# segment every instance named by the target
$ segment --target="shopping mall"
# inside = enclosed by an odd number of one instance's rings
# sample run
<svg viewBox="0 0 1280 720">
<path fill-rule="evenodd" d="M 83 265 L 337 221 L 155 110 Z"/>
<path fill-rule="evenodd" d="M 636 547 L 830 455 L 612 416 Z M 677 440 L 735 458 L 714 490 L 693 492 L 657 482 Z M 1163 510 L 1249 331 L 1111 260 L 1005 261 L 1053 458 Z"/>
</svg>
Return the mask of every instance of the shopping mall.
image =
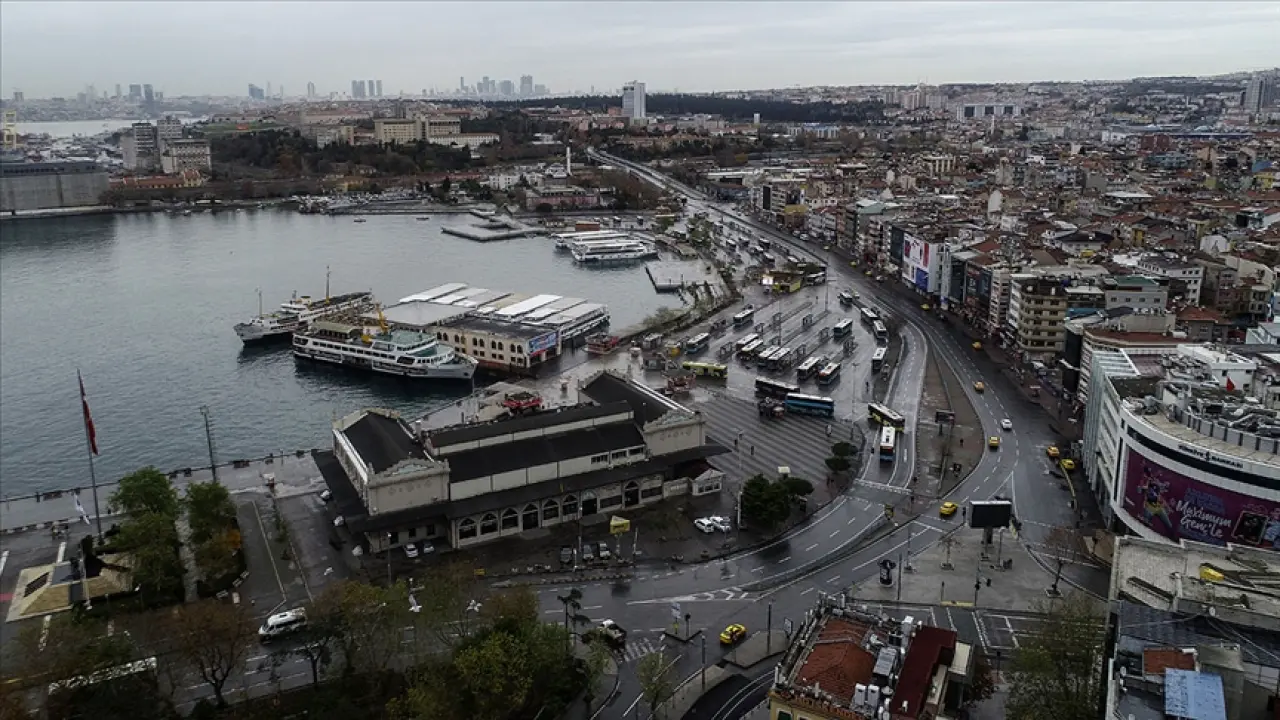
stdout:
<svg viewBox="0 0 1280 720">
<path fill-rule="evenodd" d="M 1100 351 L 1093 355 L 1082 453 L 1085 482 L 1098 499 L 1106 521 L 1117 533 L 1126 531 L 1152 540 L 1175 541 L 1184 540 L 1280 549 L 1280 388 L 1271 377 L 1269 357 L 1260 362 L 1214 345 L 1177 345 L 1160 354 Z"/>
</svg>

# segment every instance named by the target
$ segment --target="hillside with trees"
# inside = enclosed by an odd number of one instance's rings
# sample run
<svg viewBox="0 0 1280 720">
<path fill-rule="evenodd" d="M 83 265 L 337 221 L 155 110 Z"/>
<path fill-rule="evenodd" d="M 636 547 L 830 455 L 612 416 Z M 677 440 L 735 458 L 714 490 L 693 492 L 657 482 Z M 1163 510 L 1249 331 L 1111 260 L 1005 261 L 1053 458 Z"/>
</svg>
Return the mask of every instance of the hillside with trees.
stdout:
<svg viewBox="0 0 1280 720">
<path fill-rule="evenodd" d="M 311 139 L 296 131 L 275 130 L 262 132 L 210 137 L 211 154 L 215 171 L 232 169 L 238 167 L 267 171 L 283 176 L 325 175 L 340 171 L 342 165 L 369 168 L 381 175 L 399 176 L 446 171 L 456 171 L 482 165 L 483 161 L 473 159 L 468 149 L 420 142 L 394 145 L 357 145 L 334 143 L 321 148 Z"/>
<path fill-rule="evenodd" d="M 797 103 L 784 101 L 681 94 L 650 94 L 646 96 L 646 112 L 655 115 L 681 115 L 704 114 L 721 116 L 732 121 L 750 121 L 757 112 L 763 121 L 786 123 L 838 123 L 871 124 L 883 121 L 883 104 L 877 101 L 857 102 L 838 104 L 829 102 Z M 589 96 L 519 101 L 496 104 L 520 107 L 543 107 L 554 104 L 564 108 L 599 111 L 620 105 L 620 99 L 612 96 Z"/>
</svg>

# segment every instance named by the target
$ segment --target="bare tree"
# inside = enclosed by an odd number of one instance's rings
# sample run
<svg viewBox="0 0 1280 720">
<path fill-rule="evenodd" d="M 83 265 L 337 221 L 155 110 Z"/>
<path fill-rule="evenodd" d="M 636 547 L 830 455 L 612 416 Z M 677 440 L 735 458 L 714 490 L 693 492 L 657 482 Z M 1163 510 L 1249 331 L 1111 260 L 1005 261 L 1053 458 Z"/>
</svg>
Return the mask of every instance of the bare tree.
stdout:
<svg viewBox="0 0 1280 720">
<path fill-rule="evenodd" d="M 1052 529 L 1046 538 L 1044 545 L 1050 556 L 1050 561 L 1054 568 L 1054 581 L 1049 591 L 1049 595 L 1056 597 L 1060 596 L 1059 584 L 1064 567 L 1068 564 L 1076 561 L 1079 555 L 1080 541 L 1076 533 L 1071 529 L 1059 526 Z"/>
<path fill-rule="evenodd" d="M 256 643 L 256 632 L 246 606 L 210 600 L 189 605 L 181 610 L 176 619 L 178 652 L 212 690 L 219 706 L 227 705 L 223 692 L 227 681 L 243 664 L 249 651 Z"/>
<path fill-rule="evenodd" d="M 671 697 L 675 690 L 675 679 L 671 671 L 675 661 L 669 661 L 665 656 L 665 651 L 660 650 L 642 657 L 636 667 L 636 675 L 642 690 L 642 695 L 649 707 L 651 716 L 656 714 L 659 706 Z"/>
</svg>

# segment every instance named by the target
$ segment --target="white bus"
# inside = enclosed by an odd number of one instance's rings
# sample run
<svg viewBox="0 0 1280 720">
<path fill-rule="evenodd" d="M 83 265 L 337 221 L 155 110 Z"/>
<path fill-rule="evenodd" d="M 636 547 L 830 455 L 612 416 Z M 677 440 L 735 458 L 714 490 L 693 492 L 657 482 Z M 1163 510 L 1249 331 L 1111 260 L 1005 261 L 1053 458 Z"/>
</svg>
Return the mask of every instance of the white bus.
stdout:
<svg viewBox="0 0 1280 720">
<path fill-rule="evenodd" d="M 893 462 L 895 459 L 895 451 L 897 431 L 894 427 L 887 425 L 882 428 L 880 436 L 880 445 L 879 456 L 881 462 Z"/>
</svg>

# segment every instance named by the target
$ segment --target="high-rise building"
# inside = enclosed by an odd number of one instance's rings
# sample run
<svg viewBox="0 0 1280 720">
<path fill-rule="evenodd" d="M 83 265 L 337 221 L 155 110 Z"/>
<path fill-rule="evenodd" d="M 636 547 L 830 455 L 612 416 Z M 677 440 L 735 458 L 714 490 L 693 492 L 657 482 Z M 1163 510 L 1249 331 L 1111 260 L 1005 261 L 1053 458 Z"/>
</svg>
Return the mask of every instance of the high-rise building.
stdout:
<svg viewBox="0 0 1280 720">
<path fill-rule="evenodd" d="M 465 77 L 460 75 L 459 82 L 459 92 L 465 92 L 466 90 Z"/>
<path fill-rule="evenodd" d="M 383 91 L 382 80 L 377 80 L 375 86 L 376 84 L 376 91 L 374 95 L 379 98 L 383 97 Z"/>
<path fill-rule="evenodd" d="M 543 84 L 536 84 L 533 91 L 534 95 L 539 96 L 545 96 L 549 94 L 547 86 Z"/>
<path fill-rule="evenodd" d="M 368 80 L 366 88 L 366 97 L 375 97 L 375 80 Z"/>
<path fill-rule="evenodd" d="M 1257 113 L 1265 107 L 1269 106 L 1274 100 L 1276 92 L 1274 78 L 1267 75 L 1256 75 L 1249 80 L 1244 95 L 1244 107 L 1248 112 Z"/>
<path fill-rule="evenodd" d="M 514 94 L 515 85 L 511 80 L 502 80 L 499 84 L 499 93 L 503 96 L 510 96 Z"/>
<path fill-rule="evenodd" d="M 534 88 L 533 77 L 530 75 L 523 75 L 520 79 L 520 95 L 525 96 L 530 96 L 534 94 Z"/>
<path fill-rule="evenodd" d="M 641 120 L 646 118 L 645 95 L 645 83 L 632 81 L 623 86 L 622 95 L 623 115 L 632 120 Z"/>
<path fill-rule="evenodd" d="M 265 100 L 265 93 L 262 88 L 254 84 L 248 84 L 248 97 L 252 100 Z"/>
<path fill-rule="evenodd" d="M 308 99 L 316 98 L 316 88 L 314 82 L 308 82 L 306 95 Z"/>
<path fill-rule="evenodd" d="M 481 94 L 491 94 L 492 92 L 490 85 L 491 82 L 489 76 L 483 76 L 480 84 L 478 87 L 478 92 Z"/>
<path fill-rule="evenodd" d="M 23 91 L 13 91 L 13 99 L 15 103 L 20 103 L 24 102 L 25 97 Z"/>
<path fill-rule="evenodd" d="M 351 84 L 351 97 L 354 99 L 362 99 L 366 98 L 366 88 L 365 81 L 361 80 L 353 80 Z"/>
<path fill-rule="evenodd" d="M 150 84 L 143 84 L 143 100 L 147 103 L 151 103 L 155 101 L 153 86 Z"/>
<path fill-rule="evenodd" d="M 142 96 L 142 85 L 138 84 L 129 84 L 129 98 L 133 100 L 141 100 Z"/>
<path fill-rule="evenodd" d="M 122 86 L 118 82 L 115 86 L 115 93 L 114 95 L 115 99 L 120 99 L 122 96 Z"/>
</svg>

